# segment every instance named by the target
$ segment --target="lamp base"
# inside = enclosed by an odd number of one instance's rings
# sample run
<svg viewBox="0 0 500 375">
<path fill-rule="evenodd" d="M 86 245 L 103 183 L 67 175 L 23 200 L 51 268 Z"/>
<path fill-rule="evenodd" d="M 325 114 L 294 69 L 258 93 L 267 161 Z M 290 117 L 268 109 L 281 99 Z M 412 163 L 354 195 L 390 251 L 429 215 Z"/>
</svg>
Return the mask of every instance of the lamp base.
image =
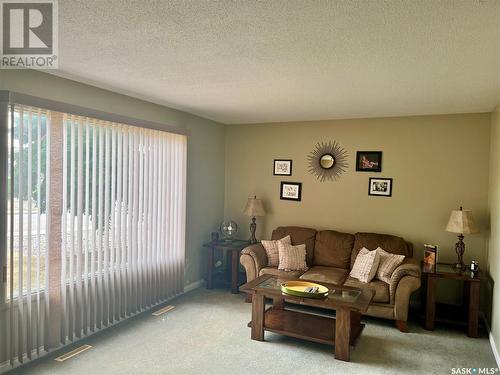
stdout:
<svg viewBox="0 0 500 375">
<path fill-rule="evenodd" d="M 252 221 L 250 225 L 250 228 L 251 236 L 248 242 L 251 244 L 254 244 L 258 242 L 255 236 L 256 228 L 256 218 L 254 217 L 252 217 Z"/>
<path fill-rule="evenodd" d="M 463 257 L 465 250 L 465 244 L 463 241 L 464 237 L 463 234 L 459 234 L 458 237 L 458 243 L 457 241 L 455 250 L 457 255 L 457 263 L 455 264 L 455 268 L 457 269 L 464 270 L 466 269 L 465 265 L 463 261 Z"/>
<path fill-rule="evenodd" d="M 462 270 L 462 271 L 466 270 L 466 267 L 464 263 L 457 263 L 456 262 L 455 267 L 457 270 Z"/>
</svg>

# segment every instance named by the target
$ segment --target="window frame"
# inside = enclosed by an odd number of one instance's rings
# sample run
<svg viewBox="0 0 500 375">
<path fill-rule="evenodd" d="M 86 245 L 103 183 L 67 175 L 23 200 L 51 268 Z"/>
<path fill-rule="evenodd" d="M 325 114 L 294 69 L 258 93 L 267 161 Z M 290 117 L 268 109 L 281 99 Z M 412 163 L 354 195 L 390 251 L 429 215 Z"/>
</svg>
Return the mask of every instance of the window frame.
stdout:
<svg viewBox="0 0 500 375">
<path fill-rule="evenodd" d="M 7 214 L 8 191 L 7 184 L 0 184 L 0 308 L 1 310 L 6 303 L 7 299 L 6 287 L 7 283 Z M 8 138 L 9 110 L 10 104 L 6 97 L 2 95 L 0 98 L 0 162 L 0 181 L 7 181 L 8 165 Z"/>
<path fill-rule="evenodd" d="M 48 111 L 52 111 L 93 118 L 100 120 L 125 124 L 137 127 L 163 131 L 176 134 L 183 135 L 189 138 L 191 133 L 188 129 L 162 123 L 138 119 L 126 116 L 53 100 L 20 93 L 7 90 L 0 90 L 0 162 L 0 181 L 7 181 L 8 165 L 8 134 L 9 114 L 11 107 L 13 111 L 15 105 L 20 105 L 41 108 Z M 6 184 L 0 184 L 0 311 L 4 309 L 11 301 L 7 298 L 8 292 L 6 289 L 7 283 L 6 278 L 8 274 L 7 255 L 7 218 L 8 190 Z M 44 294 L 44 289 L 40 289 L 40 294 Z"/>
</svg>

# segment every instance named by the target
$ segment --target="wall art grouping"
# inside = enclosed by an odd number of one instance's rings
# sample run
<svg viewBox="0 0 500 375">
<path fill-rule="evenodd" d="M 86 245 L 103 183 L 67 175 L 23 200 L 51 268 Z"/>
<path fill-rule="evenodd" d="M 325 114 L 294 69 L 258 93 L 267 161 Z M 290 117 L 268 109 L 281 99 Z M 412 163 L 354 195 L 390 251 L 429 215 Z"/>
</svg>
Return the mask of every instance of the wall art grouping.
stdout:
<svg viewBox="0 0 500 375">
<path fill-rule="evenodd" d="M 327 142 L 318 142 L 312 151 L 307 155 L 308 167 L 308 172 L 317 178 L 320 182 L 331 181 L 337 181 L 340 177 L 348 168 L 348 152 L 335 141 L 329 141 Z M 358 172 L 365 172 L 380 173 L 382 170 L 382 151 L 357 151 L 355 169 Z M 379 178 L 369 177 L 368 195 L 373 196 L 392 197 L 393 178 Z M 295 182 L 281 181 L 280 188 L 280 199 L 284 200 L 301 201 L 302 193 L 302 182 Z M 274 159 L 273 164 L 273 176 L 292 176 L 292 159 Z"/>
</svg>

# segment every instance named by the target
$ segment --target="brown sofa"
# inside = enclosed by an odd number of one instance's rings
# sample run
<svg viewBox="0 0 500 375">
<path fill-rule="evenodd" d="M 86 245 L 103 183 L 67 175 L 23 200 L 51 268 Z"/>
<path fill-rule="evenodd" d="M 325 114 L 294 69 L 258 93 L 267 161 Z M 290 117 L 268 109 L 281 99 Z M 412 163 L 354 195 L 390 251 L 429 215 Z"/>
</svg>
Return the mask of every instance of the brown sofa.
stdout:
<svg viewBox="0 0 500 375">
<path fill-rule="evenodd" d="M 281 271 L 274 267 L 268 267 L 267 256 L 265 250 L 261 244 L 254 244 L 242 250 L 240 261 L 246 271 L 248 282 L 263 274 L 269 274 L 300 278 L 318 282 L 324 282 L 361 288 L 369 288 L 375 291 L 373 300 L 365 315 L 395 320 L 398 328 L 403 332 L 407 332 L 407 320 L 410 295 L 420 287 L 420 277 L 421 273 L 420 264 L 413 256 L 413 246 L 400 237 L 385 234 L 363 233 L 350 234 L 329 230 L 318 231 L 314 229 L 298 227 L 279 227 L 272 232 L 272 240 L 278 240 L 290 234 L 293 245 L 306 244 L 306 260 L 309 267 L 308 271 Z M 375 279 L 369 283 L 364 283 L 350 277 L 349 273 L 360 249 L 364 247 L 370 250 L 375 250 L 378 246 L 391 253 L 405 255 L 405 260 L 393 273 L 390 284 Z"/>
</svg>

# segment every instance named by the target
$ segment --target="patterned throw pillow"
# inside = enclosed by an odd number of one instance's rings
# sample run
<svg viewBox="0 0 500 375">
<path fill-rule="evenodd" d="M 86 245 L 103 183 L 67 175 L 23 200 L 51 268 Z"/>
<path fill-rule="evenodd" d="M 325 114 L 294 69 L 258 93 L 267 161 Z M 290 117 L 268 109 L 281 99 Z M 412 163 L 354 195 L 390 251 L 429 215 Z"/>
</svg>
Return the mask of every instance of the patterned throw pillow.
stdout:
<svg viewBox="0 0 500 375">
<path fill-rule="evenodd" d="M 404 255 L 400 255 L 394 254 L 387 252 L 379 247 L 375 250 L 380 256 L 380 263 L 378 269 L 376 273 L 376 278 L 389 284 L 393 273 L 396 268 L 402 263 L 405 257 Z"/>
<path fill-rule="evenodd" d="M 282 241 L 278 242 L 279 256 L 279 264 L 278 269 L 288 271 L 304 271 L 308 269 L 306 262 L 306 248 L 305 244 L 294 246 L 290 244 L 286 244 Z"/>
<path fill-rule="evenodd" d="M 268 267 L 277 267 L 279 264 L 279 257 L 278 242 L 282 242 L 285 244 L 291 244 L 291 238 L 289 235 L 279 240 L 262 240 L 261 243 L 265 249 L 267 255 L 268 263 Z"/>
<path fill-rule="evenodd" d="M 378 268 L 380 260 L 380 256 L 377 250 L 370 251 L 366 248 L 362 248 L 359 252 L 357 256 L 352 269 L 350 273 L 350 276 L 359 280 L 362 282 L 367 283 L 371 281 L 374 278 Z"/>
</svg>

